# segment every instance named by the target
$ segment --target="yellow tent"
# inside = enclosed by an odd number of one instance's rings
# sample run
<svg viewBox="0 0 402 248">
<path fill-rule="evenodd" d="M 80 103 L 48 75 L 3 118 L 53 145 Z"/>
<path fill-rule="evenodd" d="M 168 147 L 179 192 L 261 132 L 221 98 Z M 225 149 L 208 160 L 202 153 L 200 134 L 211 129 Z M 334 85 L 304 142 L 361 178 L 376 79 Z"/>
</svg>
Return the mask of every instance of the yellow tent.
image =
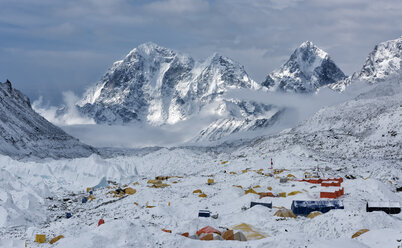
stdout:
<svg viewBox="0 0 402 248">
<path fill-rule="evenodd" d="M 194 194 L 198 193 L 202 193 L 203 192 L 199 189 L 197 189 L 193 191 Z"/>
<path fill-rule="evenodd" d="M 308 218 L 312 219 L 316 217 L 317 216 L 321 215 L 323 214 L 319 211 L 314 211 L 310 213 L 309 213 L 307 217 Z"/>
<path fill-rule="evenodd" d="M 135 194 L 136 193 L 136 189 L 134 189 L 130 187 L 126 188 L 125 187 L 124 191 L 126 194 L 131 195 Z"/>
<path fill-rule="evenodd" d="M 294 178 L 296 177 L 292 174 L 288 174 L 287 177 L 290 178 Z"/>
<path fill-rule="evenodd" d="M 149 184 L 162 184 L 162 180 L 155 180 L 151 179 L 146 182 Z"/>
<path fill-rule="evenodd" d="M 208 185 L 214 184 L 214 179 L 208 179 L 207 182 Z"/>
<path fill-rule="evenodd" d="M 247 189 L 249 190 L 245 190 L 245 194 L 253 193 L 254 194 L 259 194 L 253 189 Z"/>
<path fill-rule="evenodd" d="M 35 241 L 35 242 L 40 243 L 45 243 L 46 241 L 46 235 L 42 234 L 36 234 Z"/>
<path fill-rule="evenodd" d="M 365 233 L 369 231 L 369 229 L 360 229 L 359 231 L 352 235 L 352 239 L 355 238 L 356 238 Z"/>
<path fill-rule="evenodd" d="M 296 218 L 296 217 L 292 210 L 284 208 L 280 209 L 273 215 L 280 217 L 285 217 L 285 218 L 287 217 Z"/>
<path fill-rule="evenodd" d="M 234 175 L 238 174 L 237 173 L 233 171 L 232 171 L 230 172 L 229 173 L 229 174 Z"/>
<path fill-rule="evenodd" d="M 152 186 L 148 186 L 148 187 L 155 188 L 164 188 L 170 186 L 170 184 L 162 183 L 160 184 L 153 184 Z"/>
<path fill-rule="evenodd" d="M 197 195 L 200 197 L 206 198 L 208 196 L 204 193 L 199 194 L 201 195 Z"/>
<path fill-rule="evenodd" d="M 282 192 L 277 195 L 280 197 L 286 197 L 286 192 Z"/>
<path fill-rule="evenodd" d="M 288 193 L 288 196 L 296 195 L 302 193 L 301 191 L 295 191 Z"/>
<path fill-rule="evenodd" d="M 229 161 L 222 161 L 221 164 L 223 165 L 227 163 Z"/>
<path fill-rule="evenodd" d="M 256 240 L 265 238 L 266 236 L 255 230 L 249 225 L 245 223 L 240 223 L 242 224 L 233 227 L 233 230 L 237 230 L 243 232 L 247 239 L 248 240 Z"/>
<path fill-rule="evenodd" d="M 60 235 L 56 237 L 52 239 L 51 239 L 49 243 L 52 244 L 56 243 L 56 242 L 62 238 L 64 238 L 64 236 L 62 235 Z"/>
<path fill-rule="evenodd" d="M 270 186 L 268 186 L 267 189 L 271 191 L 272 191 L 272 187 Z"/>
</svg>

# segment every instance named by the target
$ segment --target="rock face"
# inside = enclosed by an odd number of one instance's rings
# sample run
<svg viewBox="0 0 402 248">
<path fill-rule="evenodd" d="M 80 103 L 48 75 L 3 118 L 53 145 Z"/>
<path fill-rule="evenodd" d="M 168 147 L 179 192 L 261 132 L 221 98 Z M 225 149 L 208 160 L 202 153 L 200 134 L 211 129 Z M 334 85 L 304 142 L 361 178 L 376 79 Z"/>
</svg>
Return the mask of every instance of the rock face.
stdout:
<svg viewBox="0 0 402 248">
<path fill-rule="evenodd" d="M 30 100 L 18 90 L 14 89 L 8 80 L 4 83 L 0 83 L 0 154 L 7 155 L 16 158 L 22 158 L 32 156 L 42 158 L 50 157 L 53 158 L 69 158 L 89 156 L 94 152 L 93 148 L 80 142 L 57 127 L 35 112 L 31 107 Z"/>
<path fill-rule="evenodd" d="M 311 42 L 308 41 L 301 44 L 301 46 L 295 50 L 289 59 L 280 69 L 273 72 L 268 75 L 262 85 L 266 87 L 271 91 L 293 92 L 298 93 L 313 93 L 320 87 L 334 83 L 345 78 L 346 78 L 345 74 L 339 69 L 326 52 L 317 47 Z"/>
<path fill-rule="evenodd" d="M 355 81 L 365 81 L 370 83 L 374 83 L 386 80 L 386 79 L 395 78 L 401 77 L 402 73 L 402 36 L 394 40 L 391 40 L 380 43 L 374 47 L 373 51 L 369 53 L 364 64 L 362 68 L 359 72 L 355 72 L 352 76 L 340 81 L 329 86 L 334 90 L 343 91 L 350 84 Z"/>
<path fill-rule="evenodd" d="M 377 80 L 382 80 L 387 77 L 393 75 L 401 73 L 402 69 L 402 37 L 399 37 L 398 39 L 386 41 L 379 44 L 375 46 L 373 51 L 369 54 L 360 72 L 355 73 L 352 77 L 354 79 L 366 80 L 370 81 Z"/>
<path fill-rule="evenodd" d="M 215 53 L 204 61 L 196 61 L 191 57 L 157 45 L 153 43 L 145 43 L 134 49 L 122 60 L 115 63 L 95 86 L 89 89 L 77 106 L 81 113 L 94 119 L 96 123 L 113 125 L 136 122 L 140 122 L 155 126 L 178 123 L 196 116 L 203 112 L 211 113 L 217 117 L 215 121 L 202 130 L 196 140 L 214 140 L 232 133 L 266 126 L 274 122 L 272 117 L 280 110 L 276 107 L 237 99 L 228 99 L 223 96 L 229 89 L 239 89 L 258 90 L 262 87 L 251 79 L 241 65 L 230 59 Z"/>
<path fill-rule="evenodd" d="M 240 88 L 255 89 L 260 86 L 249 78 L 243 67 L 228 58 L 215 54 L 203 62 L 197 62 L 193 58 L 159 46 L 152 43 L 145 43 L 134 49 L 121 61 L 116 61 L 95 87 L 88 90 L 83 99 L 78 105 L 81 112 L 93 118 L 97 123 L 120 124 L 135 121 L 147 122 L 153 125 L 174 124 L 200 112 L 202 108 L 211 103 L 230 88 Z"/>
</svg>

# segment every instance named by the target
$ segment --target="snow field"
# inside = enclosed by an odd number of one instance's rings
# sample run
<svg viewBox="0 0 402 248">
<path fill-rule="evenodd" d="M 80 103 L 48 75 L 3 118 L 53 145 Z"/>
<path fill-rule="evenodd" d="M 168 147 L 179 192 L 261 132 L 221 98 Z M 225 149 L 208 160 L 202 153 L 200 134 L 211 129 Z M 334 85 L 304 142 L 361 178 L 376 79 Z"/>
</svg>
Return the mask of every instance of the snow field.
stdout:
<svg viewBox="0 0 402 248">
<path fill-rule="evenodd" d="M 338 166 L 330 163 L 320 163 L 309 157 L 309 152 L 298 146 L 291 150 L 267 154 L 262 141 L 258 148 L 245 147 L 230 153 L 201 152 L 194 149 L 163 149 L 143 155 L 103 159 L 97 156 L 81 159 L 33 162 L 18 162 L 5 157 L 0 158 L 2 164 L 0 222 L 3 241 L 18 240 L 26 241 L 29 247 L 50 247 L 49 243 L 41 244 L 34 243 L 35 234 L 42 233 L 47 235 L 48 240 L 60 234 L 66 236 L 52 247 L 245 247 L 330 247 L 337 244 L 347 247 L 385 247 L 396 243 L 402 229 L 401 214 L 392 216 L 381 212 L 365 213 L 365 201 L 402 201 L 402 195 L 392 192 L 392 185 L 373 176 L 365 180 L 361 177 L 354 180 L 344 180 L 345 195 L 339 198 L 344 201 L 345 210 L 334 210 L 313 219 L 303 217 L 284 219 L 274 216 L 276 208 L 271 209 L 261 206 L 249 207 L 251 201 L 272 202 L 274 207 L 290 207 L 293 200 L 316 200 L 319 196 L 320 186 L 302 182 L 290 181 L 281 184 L 278 178 L 292 173 L 296 178 L 302 178 L 305 171 L 312 171 L 318 166 L 330 166 L 329 170 L 319 170 L 323 177 L 344 176 L 345 171 L 337 171 Z M 230 228 L 243 222 L 248 224 L 267 238 L 247 242 L 225 241 L 198 241 L 176 235 L 185 232 L 193 233 L 207 225 Z M 116 199 L 106 192 L 114 190 L 105 188 L 94 190 L 95 199 L 82 205 L 81 198 L 87 194 L 84 189 L 97 185 L 104 177 L 122 187 L 126 184 L 137 190 L 136 194 Z M 255 192 L 270 192 L 266 187 L 271 187 L 274 193 L 298 191 L 302 193 L 284 198 L 261 198 L 255 194 L 244 194 L 244 190 L 254 187 Z M 165 188 L 150 188 L 146 181 L 160 175 L 177 176 L 163 182 L 171 185 Z M 271 172 L 269 163 L 272 154 L 275 168 L 287 169 L 280 174 L 269 177 L 256 173 L 262 168 L 264 173 Z M 196 217 L 200 209 L 208 209 L 219 214 L 218 219 Z M 362 227 L 371 230 L 352 241 L 351 236 Z M 200 188 L 208 197 L 202 198 L 191 192 Z M 215 184 L 207 185 L 208 178 L 214 178 Z M 97 223 L 101 217 L 106 223 L 98 227 Z M 73 216 L 69 219 L 65 218 L 65 212 L 71 212 Z M 172 230 L 172 234 L 163 232 L 162 228 Z M 391 168 L 389 173 L 397 173 Z M 380 232 L 382 237 L 376 237 Z"/>
</svg>

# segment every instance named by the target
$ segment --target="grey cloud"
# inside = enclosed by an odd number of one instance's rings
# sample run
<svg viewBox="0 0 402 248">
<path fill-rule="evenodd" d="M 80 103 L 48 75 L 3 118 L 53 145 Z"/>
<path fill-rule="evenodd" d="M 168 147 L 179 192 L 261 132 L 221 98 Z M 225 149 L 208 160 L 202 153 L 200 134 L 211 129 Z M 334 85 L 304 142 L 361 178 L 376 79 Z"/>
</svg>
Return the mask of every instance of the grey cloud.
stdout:
<svg viewBox="0 0 402 248">
<path fill-rule="evenodd" d="M 281 65 L 301 42 L 309 40 L 328 52 L 345 73 L 350 74 L 359 69 L 368 53 L 376 43 L 401 36 L 402 21 L 402 2 L 398 0 L 369 1 L 363 0 L 340 0 L 332 1 L 310 0 L 223 0 L 219 1 L 195 0 L 169 0 L 147 1 L 112 0 L 81 0 L 59 1 L 50 0 L 22 1 L 3 0 L 0 12 L 0 47 L 9 49 L 0 59 L 0 77 L 10 79 L 20 85 L 20 89 L 33 97 L 39 94 L 33 85 L 47 85 L 53 92 L 46 94 L 46 86 L 42 86 L 45 100 L 51 97 L 52 101 L 60 97 L 62 91 L 71 90 L 79 94 L 91 83 L 97 80 L 114 61 L 121 58 L 129 51 L 141 43 L 149 41 L 184 52 L 199 58 L 204 58 L 216 51 L 234 59 L 245 66 L 251 77 L 261 82 L 267 74 Z M 31 56 L 35 51 L 42 51 L 42 56 Z M 52 95 L 60 89 L 57 97 Z M 45 64 L 53 64 L 47 69 Z"/>
</svg>

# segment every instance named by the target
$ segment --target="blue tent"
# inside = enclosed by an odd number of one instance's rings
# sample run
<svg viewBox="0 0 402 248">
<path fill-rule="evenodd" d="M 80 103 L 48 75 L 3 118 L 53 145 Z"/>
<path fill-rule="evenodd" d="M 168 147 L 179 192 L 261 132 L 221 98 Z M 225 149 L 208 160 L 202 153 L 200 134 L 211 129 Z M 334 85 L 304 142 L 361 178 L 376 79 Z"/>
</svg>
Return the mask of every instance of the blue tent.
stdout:
<svg viewBox="0 0 402 248">
<path fill-rule="evenodd" d="M 209 210 L 199 210 L 199 214 L 198 217 L 210 217 L 211 213 Z"/>
<path fill-rule="evenodd" d="M 301 215 L 306 216 L 310 213 L 315 211 L 319 211 L 323 213 L 329 212 L 330 210 L 335 209 L 344 209 L 343 203 L 341 201 L 337 200 L 321 200 L 319 201 L 293 201 L 292 204 L 291 208 L 294 214 L 297 215 Z"/>
<path fill-rule="evenodd" d="M 254 207 L 252 206 L 260 205 L 264 206 L 268 208 L 272 208 L 272 202 L 270 203 L 265 203 L 255 202 L 251 202 L 250 204 L 250 208 Z"/>
</svg>

